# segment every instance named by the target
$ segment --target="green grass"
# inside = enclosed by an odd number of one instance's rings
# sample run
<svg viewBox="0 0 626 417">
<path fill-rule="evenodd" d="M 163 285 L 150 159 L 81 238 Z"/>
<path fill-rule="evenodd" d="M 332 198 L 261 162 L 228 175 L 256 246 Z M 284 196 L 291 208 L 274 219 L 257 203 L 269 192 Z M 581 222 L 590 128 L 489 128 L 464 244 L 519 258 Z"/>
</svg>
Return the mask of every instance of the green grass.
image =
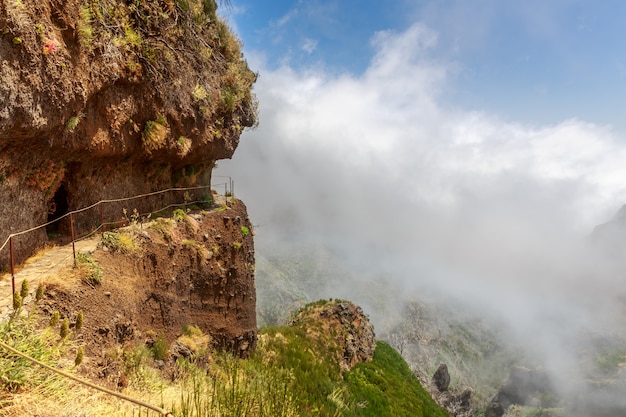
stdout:
<svg viewBox="0 0 626 417">
<path fill-rule="evenodd" d="M 402 357 L 392 348 L 384 342 L 378 341 L 374 357 L 371 362 L 358 364 L 351 370 L 345 374 L 346 383 L 354 401 L 364 407 L 358 415 L 367 416 L 435 416 L 448 417 L 447 413 L 438 406 L 420 384 Z"/>
<path fill-rule="evenodd" d="M 112 252 L 131 253 L 137 249 L 137 245 L 134 237 L 130 234 L 122 232 L 103 232 L 101 239 L 102 246 L 108 248 Z"/>
<path fill-rule="evenodd" d="M 78 252 L 76 256 L 76 265 L 81 276 L 81 280 L 87 284 L 93 287 L 94 286 L 101 285 L 103 281 L 103 271 L 101 267 L 92 256 L 91 254 Z"/>
<path fill-rule="evenodd" d="M 335 347 L 327 345 L 325 341 L 316 341 L 309 338 L 305 329 L 290 327 L 269 327 L 261 331 L 261 345 L 251 360 L 264 362 L 264 356 L 271 355 L 273 366 L 288 372 L 292 377 L 288 388 L 297 405 L 300 415 L 340 416 L 399 416 L 448 417 L 448 414 L 439 407 L 422 387 L 402 357 L 386 343 L 378 341 L 374 358 L 371 362 L 358 364 L 350 371 L 342 374 L 335 360 Z"/>
<path fill-rule="evenodd" d="M 174 226 L 173 220 L 167 218 L 159 217 L 152 223 L 150 227 L 162 235 L 163 239 L 168 243 L 171 239 L 171 233 Z"/>
<path fill-rule="evenodd" d="M 41 332 L 37 332 L 35 328 L 35 318 L 31 315 L 25 317 L 21 315 L 15 315 L 11 320 L 0 324 L 0 338 L 3 342 L 35 359 L 50 365 L 56 364 L 61 357 L 62 347 L 57 344 L 58 337 L 52 329 Z M 26 360 L 8 353 L 0 348 L 0 396 L 2 390 L 10 392 L 18 392 L 26 388 L 39 384 L 46 384 L 50 387 L 50 391 L 60 390 L 63 383 L 57 376 L 42 372 L 40 367 Z"/>
</svg>

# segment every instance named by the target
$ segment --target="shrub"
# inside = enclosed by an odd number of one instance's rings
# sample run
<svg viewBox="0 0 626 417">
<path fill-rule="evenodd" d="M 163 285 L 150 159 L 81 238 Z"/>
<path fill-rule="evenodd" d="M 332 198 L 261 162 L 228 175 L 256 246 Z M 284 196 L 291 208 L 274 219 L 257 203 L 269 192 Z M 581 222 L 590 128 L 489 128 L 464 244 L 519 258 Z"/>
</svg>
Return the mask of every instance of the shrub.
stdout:
<svg viewBox="0 0 626 417">
<path fill-rule="evenodd" d="M 241 226 L 241 232 L 243 237 L 248 236 L 250 232 L 248 227 L 244 226 Z"/>
<path fill-rule="evenodd" d="M 152 355 L 155 360 L 163 360 L 167 357 L 168 347 L 167 343 L 161 335 L 160 335 L 151 347 L 150 351 Z"/>
<path fill-rule="evenodd" d="M 58 366 L 58 361 L 63 352 L 62 347 L 55 346 L 56 338 L 53 332 L 45 331 L 41 332 L 37 328 L 37 320 L 32 316 L 25 317 L 17 316 L 0 324 L 0 340 L 14 348 L 39 361 L 51 366 Z M 0 395 L 3 399 L 0 414 L 6 415 L 4 406 L 8 406 L 6 410 L 10 415 L 24 415 L 24 413 L 13 414 L 8 410 L 12 407 L 5 392 L 31 392 L 27 388 L 39 386 L 45 388 L 53 388 L 56 395 L 64 395 L 63 391 L 68 385 L 59 383 L 59 377 L 49 372 L 44 372 L 41 368 L 22 358 L 14 356 L 3 350 L 0 356 Z"/>
<path fill-rule="evenodd" d="M 203 209 L 208 209 L 212 207 L 214 203 L 214 199 L 212 195 L 210 194 L 202 194 L 199 198 L 200 203 L 200 207 Z"/>
<path fill-rule="evenodd" d="M 91 254 L 79 252 L 76 256 L 76 265 L 78 269 L 81 276 L 81 280 L 85 283 L 93 287 L 97 285 L 101 285 L 103 281 L 103 271 L 100 265 L 94 259 Z"/>
<path fill-rule="evenodd" d="M 107 248 L 112 252 L 130 253 L 136 250 L 137 248 L 136 242 L 132 235 L 127 233 L 113 232 L 103 232 L 101 240 L 102 246 Z"/>
</svg>

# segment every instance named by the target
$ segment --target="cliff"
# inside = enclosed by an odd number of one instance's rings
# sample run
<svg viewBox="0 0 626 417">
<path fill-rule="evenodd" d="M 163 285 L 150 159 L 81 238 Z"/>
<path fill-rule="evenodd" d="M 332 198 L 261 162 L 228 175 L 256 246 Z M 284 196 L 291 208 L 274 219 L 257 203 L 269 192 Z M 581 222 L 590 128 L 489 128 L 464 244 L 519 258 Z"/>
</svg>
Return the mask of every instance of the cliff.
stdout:
<svg viewBox="0 0 626 417">
<path fill-rule="evenodd" d="M 256 75 L 250 71 L 241 53 L 239 42 L 216 14 L 216 3 L 212 0 L 122 2 L 118 0 L 0 0 L 0 199 L 3 211 L 0 221 L 0 237 L 41 224 L 71 210 L 83 207 L 105 198 L 117 198 L 171 187 L 210 183 L 212 167 L 217 159 L 231 158 L 243 128 L 256 124 L 256 101 L 251 91 Z M 15 239 L 17 257 L 22 260 L 47 238 L 44 230 Z M 140 203 L 138 210 L 169 202 L 166 195 Z M 120 207 L 111 207 L 106 215 L 119 215 Z M 88 224 L 80 224 L 76 227 L 86 229 Z"/>
<path fill-rule="evenodd" d="M 102 356 L 104 351 L 120 346 L 136 346 L 151 345 L 158 339 L 169 346 L 173 344 L 185 328 L 196 327 L 209 336 L 212 347 L 246 357 L 256 344 L 256 294 L 254 278 L 254 247 L 252 227 L 244 203 L 231 199 L 230 204 L 187 214 L 179 210 L 170 218 L 159 218 L 150 223 L 135 224 L 113 232 L 104 232 L 97 250 L 80 256 L 78 268 L 69 267 L 45 277 L 34 276 L 30 283 L 33 288 L 41 284 L 45 289 L 38 307 L 45 323 L 57 311 L 60 318 L 74 323 L 79 312 L 83 313 L 84 321 L 81 331 L 86 356 L 97 362 L 106 362 Z M 100 373 L 108 377 L 110 372 L 99 368 Z"/>
</svg>

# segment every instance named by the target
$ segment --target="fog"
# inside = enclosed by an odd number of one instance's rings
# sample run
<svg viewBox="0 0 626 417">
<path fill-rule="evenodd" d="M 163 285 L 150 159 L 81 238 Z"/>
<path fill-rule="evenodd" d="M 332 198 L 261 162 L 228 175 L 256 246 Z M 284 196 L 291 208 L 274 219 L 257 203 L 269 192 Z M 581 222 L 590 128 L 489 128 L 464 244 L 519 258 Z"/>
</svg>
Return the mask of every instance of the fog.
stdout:
<svg viewBox="0 0 626 417">
<path fill-rule="evenodd" d="M 608 221 L 626 201 L 626 142 L 611 127 L 573 118 L 553 125 L 530 125 L 497 118 L 484 112 L 442 104 L 446 84 L 454 74 L 454 63 L 434 58 L 430 51 L 437 45 L 438 34 L 418 23 L 402 33 L 380 32 L 373 37 L 374 58 L 363 75 L 334 74 L 322 68 L 265 70 L 263 56 L 248 56 L 251 66 L 261 74 L 255 90 L 260 103 L 260 126 L 244 133 L 233 161 L 219 161 L 218 174 L 234 176 L 237 196 L 246 203 L 256 230 L 256 251 L 261 256 L 279 247 L 326 247 L 341 258 L 344 267 L 365 283 L 383 275 L 395 289 L 393 295 L 433 290 L 452 300 L 462 300 L 480 313 L 506 322 L 510 338 L 544 361 L 549 370 L 571 370 L 569 349 L 582 330 L 619 334 L 623 323 L 623 269 L 589 242 L 588 236 L 596 225 Z M 348 298 L 354 283 L 343 281 L 339 274 L 326 290 Z"/>
</svg>

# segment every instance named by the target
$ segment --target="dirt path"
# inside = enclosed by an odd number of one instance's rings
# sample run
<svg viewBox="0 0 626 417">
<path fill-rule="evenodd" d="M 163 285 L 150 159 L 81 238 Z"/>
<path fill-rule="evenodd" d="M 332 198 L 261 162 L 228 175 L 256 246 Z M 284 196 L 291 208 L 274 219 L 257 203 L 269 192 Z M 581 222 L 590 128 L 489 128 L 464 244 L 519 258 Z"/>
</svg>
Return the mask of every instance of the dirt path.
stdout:
<svg viewBox="0 0 626 417">
<path fill-rule="evenodd" d="M 40 281 L 48 277 L 55 276 L 64 268 L 72 265 L 73 261 L 73 256 L 72 243 L 62 246 L 57 246 L 47 250 L 40 256 L 36 256 L 26 261 L 15 275 L 15 281 L 16 291 L 19 291 L 23 280 L 27 279 L 31 294 L 33 295 Z M 5 273 L 0 278 L 0 322 L 6 321 L 13 310 L 12 305 L 12 281 L 10 273 Z M 99 235 L 75 243 L 76 252 L 82 252 L 93 253 L 101 239 Z M 31 302 L 33 297 L 29 296 L 25 301 L 25 305 Z"/>
</svg>

